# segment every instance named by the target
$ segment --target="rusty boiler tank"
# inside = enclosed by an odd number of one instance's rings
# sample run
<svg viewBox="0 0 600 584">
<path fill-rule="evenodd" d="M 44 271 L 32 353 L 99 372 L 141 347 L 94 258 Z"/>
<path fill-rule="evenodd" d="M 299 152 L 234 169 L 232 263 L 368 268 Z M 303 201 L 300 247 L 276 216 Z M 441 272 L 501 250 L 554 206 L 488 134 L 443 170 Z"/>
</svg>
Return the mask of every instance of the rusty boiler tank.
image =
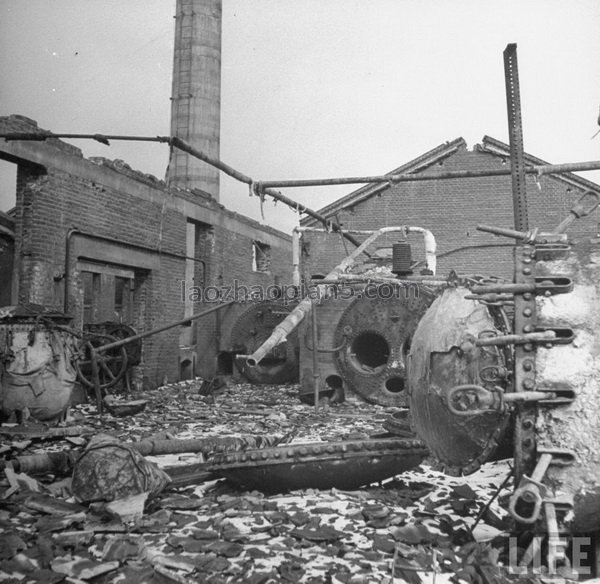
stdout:
<svg viewBox="0 0 600 584">
<path fill-rule="evenodd" d="M 431 272 L 427 271 L 425 276 L 413 273 L 411 246 L 407 241 L 400 241 L 391 248 L 379 248 L 368 260 L 347 277 L 355 276 L 357 281 L 342 280 L 330 286 L 329 295 L 313 305 L 318 325 L 317 344 L 319 395 L 338 400 L 355 395 L 371 403 L 389 406 L 406 406 L 406 359 L 414 332 L 418 323 L 435 296 L 435 286 L 423 282 Z M 314 353 L 311 318 L 307 318 L 300 325 L 300 399 L 308 404 L 314 402 Z"/>
<path fill-rule="evenodd" d="M 298 336 L 295 332 L 289 335 L 285 342 L 273 348 L 265 358 L 255 367 L 249 367 L 246 363 L 245 356 L 254 352 L 270 335 L 273 330 L 292 310 L 297 302 L 286 299 L 255 302 L 250 301 L 231 305 L 224 309 L 221 324 L 220 344 L 217 359 L 217 372 L 221 374 L 231 374 L 238 379 L 258 384 L 280 384 L 297 382 L 299 374 L 299 355 Z"/>
<path fill-rule="evenodd" d="M 446 473 L 459 476 L 472 473 L 484 462 L 490 459 L 505 437 L 511 414 L 504 410 L 470 414 L 469 412 L 457 411 L 455 400 L 472 398 L 469 389 L 481 387 L 490 391 L 508 389 L 508 373 L 512 363 L 512 352 L 509 347 L 482 347 L 477 343 L 481 339 L 502 335 L 509 332 L 510 322 L 503 311 L 478 302 L 464 283 L 458 282 L 446 288 L 425 313 L 414 332 L 408 362 L 408 401 L 414 426 L 419 434 L 426 437 L 426 443 Z M 456 388 L 461 388 L 462 393 L 458 394 Z"/>
<path fill-rule="evenodd" d="M 480 229 L 519 239 L 514 249 L 515 274 L 513 283 L 499 284 L 463 281 L 447 289 L 429 308 L 415 330 L 409 355 L 408 397 L 415 430 L 449 474 L 468 474 L 493 456 L 499 445 L 509 439 L 513 460 L 514 488 L 508 507 L 518 533 L 527 530 L 553 537 L 563 534 L 587 534 L 600 531 L 600 240 L 597 236 L 571 241 L 558 229 L 548 233 L 523 233 L 484 227 Z M 511 307 L 513 315 L 502 314 L 501 306 Z"/>
<path fill-rule="evenodd" d="M 66 411 L 70 403 L 73 388 L 76 381 L 76 373 L 72 362 L 77 353 L 77 339 L 59 327 L 69 323 L 70 319 L 64 315 L 50 312 L 36 305 L 0 308 L 0 413 L 3 419 L 25 420 L 30 417 L 43 422 L 58 420 Z"/>
</svg>

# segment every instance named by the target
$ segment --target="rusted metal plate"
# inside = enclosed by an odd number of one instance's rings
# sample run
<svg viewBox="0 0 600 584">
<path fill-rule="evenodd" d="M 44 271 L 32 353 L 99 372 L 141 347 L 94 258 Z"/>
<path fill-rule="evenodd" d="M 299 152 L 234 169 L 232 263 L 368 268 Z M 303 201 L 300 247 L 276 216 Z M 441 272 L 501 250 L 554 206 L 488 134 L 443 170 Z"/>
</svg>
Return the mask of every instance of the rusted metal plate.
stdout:
<svg viewBox="0 0 600 584">
<path fill-rule="evenodd" d="M 233 482 L 249 489 L 255 489 L 266 492 L 284 492 L 297 489 L 313 488 L 326 489 L 352 489 L 397 475 L 420 464 L 429 452 L 419 439 L 382 439 L 353 441 L 298 444 L 215 455 L 211 469 L 215 474 L 226 477 Z"/>
<path fill-rule="evenodd" d="M 496 347 L 478 347 L 475 342 L 478 338 L 501 333 L 487 307 L 473 300 L 465 299 L 470 291 L 466 288 L 448 288 L 437 298 L 421 320 L 413 337 L 409 357 L 408 394 L 410 411 L 417 434 L 426 444 L 448 473 L 458 475 L 471 473 L 490 457 L 504 437 L 510 417 L 508 412 L 484 412 L 466 415 L 457 415 L 450 411 L 447 400 L 448 392 L 456 386 L 471 384 L 490 388 L 503 384 L 504 380 L 496 378 L 490 373 L 505 370 L 506 360 L 503 349 Z"/>
</svg>

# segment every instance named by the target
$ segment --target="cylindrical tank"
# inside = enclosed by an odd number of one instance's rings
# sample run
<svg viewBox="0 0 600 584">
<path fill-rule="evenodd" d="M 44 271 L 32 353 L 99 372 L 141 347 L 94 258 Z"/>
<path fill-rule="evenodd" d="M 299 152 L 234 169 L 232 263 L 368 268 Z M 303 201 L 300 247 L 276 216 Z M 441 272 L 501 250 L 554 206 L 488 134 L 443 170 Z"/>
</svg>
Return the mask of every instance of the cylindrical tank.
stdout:
<svg viewBox="0 0 600 584">
<path fill-rule="evenodd" d="M 53 327 L 51 321 L 47 318 L 42 321 L 29 317 L 11 316 L 0 320 L 0 412 L 5 419 L 13 415 L 27 417 L 26 412 L 38 421 L 50 421 L 58 419 L 68 408 L 76 378 L 76 374 L 71 361 L 77 350 L 76 338 L 69 333 Z M 58 321 L 65 321 L 61 316 Z"/>
<path fill-rule="evenodd" d="M 517 525 L 554 535 L 558 533 L 586 534 L 600 530 L 600 314 L 600 239 L 593 238 L 586 241 L 525 247 L 518 246 L 515 253 L 516 273 L 531 276 L 530 289 L 514 286 L 515 304 L 513 331 L 526 317 L 529 326 L 522 333 L 511 335 L 496 322 L 485 304 L 464 297 L 470 293 L 466 288 L 449 289 L 432 305 L 421 321 L 413 338 L 409 359 L 409 403 L 416 432 L 449 472 L 467 474 L 489 459 L 498 443 L 512 436 L 516 485 L 509 507 Z M 450 409 L 454 390 L 477 387 L 480 393 L 502 398 L 472 409 L 467 399 L 459 413 Z M 518 344 L 513 353 L 514 363 L 502 353 L 504 341 Z M 490 339 L 476 346 L 472 342 L 478 338 L 503 335 L 504 339 Z M 490 371 L 503 372 L 509 370 L 509 378 L 490 378 Z M 518 467 L 525 456 L 532 457 L 526 469 Z M 534 306 L 522 309 L 521 298 Z M 524 371 L 531 376 L 516 384 Z M 543 339 L 529 340 L 541 334 Z"/>
<path fill-rule="evenodd" d="M 328 299 L 317 305 L 319 329 L 319 370 L 323 391 L 333 391 L 339 388 L 355 393 L 371 403 L 390 406 L 406 405 L 405 379 L 406 375 L 406 357 L 416 325 L 435 296 L 429 288 L 416 283 L 391 282 L 383 284 L 353 287 L 352 299 Z M 314 378 L 312 370 L 312 341 L 310 327 L 304 322 L 301 351 L 301 397 L 306 396 L 305 402 L 314 394 Z"/>
<path fill-rule="evenodd" d="M 245 356 L 251 354 L 268 339 L 274 329 L 291 311 L 296 304 L 291 305 L 275 301 L 266 301 L 249 304 L 243 307 L 241 314 L 236 312 L 236 318 L 230 325 L 224 323 L 223 335 L 227 344 L 227 352 L 232 358 L 238 371 L 250 382 L 260 384 L 292 383 L 298 380 L 299 358 L 298 336 L 295 330 L 290 334 L 286 341 L 276 346 L 260 363 L 253 367 L 247 365 Z M 236 355 L 245 355 L 237 359 Z"/>
<path fill-rule="evenodd" d="M 409 358 L 408 402 L 415 429 L 448 474 L 459 475 L 471 473 L 490 457 L 504 438 L 509 420 L 508 412 L 490 412 L 468 415 L 453 414 L 448 407 L 448 395 L 450 390 L 458 386 L 477 385 L 489 388 L 506 385 L 506 379 L 502 377 L 510 358 L 504 351 L 493 347 L 477 347 L 475 343 L 478 338 L 502 333 L 502 321 L 494 317 L 486 306 L 466 297 L 471 291 L 464 287 L 449 287 L 437 298 L 422 318 L 413 336 Z"/>
</svg>

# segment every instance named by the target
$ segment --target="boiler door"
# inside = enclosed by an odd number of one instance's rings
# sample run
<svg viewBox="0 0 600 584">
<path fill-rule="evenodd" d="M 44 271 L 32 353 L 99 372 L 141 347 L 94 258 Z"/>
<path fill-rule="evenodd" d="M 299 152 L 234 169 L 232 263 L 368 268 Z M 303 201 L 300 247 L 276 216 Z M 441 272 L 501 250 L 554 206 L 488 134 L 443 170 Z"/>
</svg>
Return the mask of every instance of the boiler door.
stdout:
<svg viewBox="0 0 600 584">
<path fill-rule="evenodd" d="M 433 303 L 421 320 L 414 334 L 408 359 L 408 401 L 414 426 L 418 436 L 423 440 L 448 474 L 459 475 L 473 472 L 488 459 L 504 439 L 509 421 L 509 414 L 505 412 L 488 411 L 464 415 L 453 413 L 447 403 L 448 392 L 458 385 L 476 385 L 489 390 L 506 386 L 509 357 L 498 347 L 477 347 L 475 341 L 482 336 L 501 334 L 500 327 L 486 306 L 465 297 L 470 291 L 461 287 L 447 289 Z"/>
<path fill-rule="evenodd" d="M 405 285 L 399 284 L 384 284 L 375 289 L 371 288 L 368 295 L 359 296 L 344 312 L 337 325 L 334 339 L 335 347 L 342 347 L 335 355 L 339 373 L 350 388 L 369 402 L 389 406 L 406 406 L 406 358 L 413 334 L 420 319 L 432 301 L 434 294 L 428 289 L 413 283 Z"/>
</svg>

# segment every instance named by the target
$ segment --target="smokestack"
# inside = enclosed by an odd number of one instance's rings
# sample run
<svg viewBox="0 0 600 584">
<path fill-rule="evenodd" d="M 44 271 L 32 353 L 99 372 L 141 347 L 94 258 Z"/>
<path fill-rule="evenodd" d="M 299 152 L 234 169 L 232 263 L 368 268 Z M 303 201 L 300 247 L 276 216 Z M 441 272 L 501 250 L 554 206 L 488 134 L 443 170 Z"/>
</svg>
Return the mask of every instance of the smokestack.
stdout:
<svg viewBox="0 0 600 584">
<path fill-rule="evenodd" d="M 171 135 L 181 139 L 212 157 L 219 158 L 220 150 L 220 111 L 222 0 L 177 0 L 171 112 Z M 174 148 L 169 163 L 166 180 L 169 185 L 190 189 L 197 188 L 211 194 L 215 199 L 219 200 L 219 177 L 218 170 L 196 158 Z"/>
</svg>

